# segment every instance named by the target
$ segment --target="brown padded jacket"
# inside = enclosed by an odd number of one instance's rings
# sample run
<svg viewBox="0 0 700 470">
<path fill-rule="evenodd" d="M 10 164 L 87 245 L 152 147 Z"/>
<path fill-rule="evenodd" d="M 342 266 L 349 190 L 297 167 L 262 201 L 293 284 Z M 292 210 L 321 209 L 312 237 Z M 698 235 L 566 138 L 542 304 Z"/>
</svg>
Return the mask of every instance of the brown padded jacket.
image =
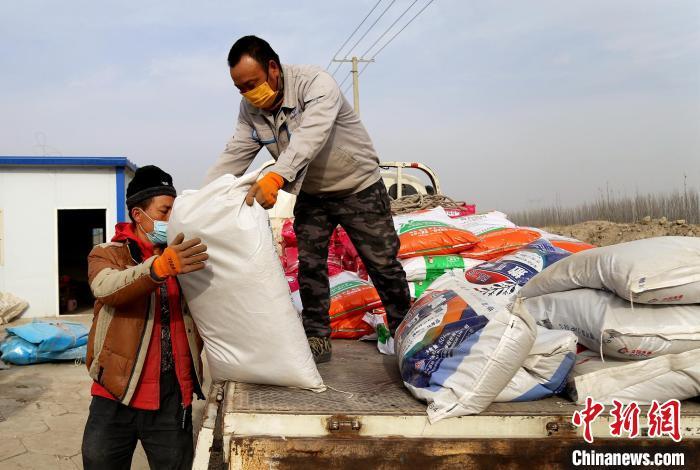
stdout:
<svg viewBox="0 0 700 470">
<path fill-rule="evenodd" d="M 90 376 L 123 404 L 128 405 L 133 397 L 145 364 L 148 347 L 155 321 L 155 293 L 159 284 L 150 275 L 151 265 L 157 256 L 152 256 L 140 263 L 136 261 L 141 255 L 134 256 L 132 250 L 140 251 L 132 239 L 121 242 L 109 242 L 94 247 L 88 258 L 88 274 L 90 286 L 95 297 L 94 317 L 88 340 L 86 361 Z M 196 384 L 195 389 L 200 396 L 203 381 L 201 356 L 202 342 L 184 298 L 182 304 L 182 315 L 195 374 Z"/>
</svg>

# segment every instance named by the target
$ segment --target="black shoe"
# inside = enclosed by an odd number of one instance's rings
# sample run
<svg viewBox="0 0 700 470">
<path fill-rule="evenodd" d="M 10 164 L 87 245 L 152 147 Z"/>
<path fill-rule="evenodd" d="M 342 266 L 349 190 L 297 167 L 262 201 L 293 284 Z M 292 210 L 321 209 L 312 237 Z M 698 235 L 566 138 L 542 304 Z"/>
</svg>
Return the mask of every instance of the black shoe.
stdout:
<svg viewBox="0 0 700 470">
<path fill-rule="evenodd" d="M 332 350 L 330 338 L 326 337 L 309 337 L 308 341 L 315 363 L 321 363 L 330 361 L 332 353 Z"/>
</svg>

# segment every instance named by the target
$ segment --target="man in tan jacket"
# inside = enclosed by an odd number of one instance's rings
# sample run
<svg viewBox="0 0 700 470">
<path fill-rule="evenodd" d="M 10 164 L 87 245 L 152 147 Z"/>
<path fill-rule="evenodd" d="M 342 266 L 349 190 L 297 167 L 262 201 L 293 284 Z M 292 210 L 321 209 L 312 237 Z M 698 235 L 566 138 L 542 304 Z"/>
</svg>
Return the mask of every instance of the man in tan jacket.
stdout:
<svg viewBox="0 0 700 470">
<path fill-rule="evenodd" d="M 380 176 L 378 157 L 367 131 L 331 76 L 317 66 L 281 64 L 278 56 L 266 41 L 254 36 L 245 36 L 236 41 L 227 55 L 231 78 L 242 95 L 236 129 L 226 148 L 207 175 L 207 182 L 227 173 L 239 176 L 245 172 L 259 151 L 265 147 L 277 162 L 251 189 L 247 198 L 248 205 L 256 201 L 267 209 L 275 204 L 278 191 L 283 189 L 298 195 L 294 212 L 299 255 L 299 286 L 303 308 L 302 319 L 316 362 L 328 361 L 331 356 L 329 307 L 330 299 L 327 263 L 329 238 L 338 224 L 345 229 L 363 261 L 387 311 L 390 330 L 394 331 L 410 307 L 410 294 L 404 271 L 397 259 L 399 240 L 393 225 L 388 194 Z"/>
<path fill-rule="evenodd" d="M 191 404 L 193 393 L 203 399 L 201 351 L 202 344 L 175 276 L 203 269 L 208 256 L 199 239 L 185 240 L 181 233 L 167 247 L 167 223 L 176 193 L 170 175 L 153 165 L 138 169 L 127 189 L 127 205 L 132 223 L 118 223 L 113 241 L 95 247 L 88 257 L 88 277 L 95 300 L 94 317 L 87 348 L 87 368 L 94 381 L 91 390 L 93 397 L 82 443 L 83 466 L 87 470 L 129 469 L 137 441 L 141 441 L 151 468 L 191 469 L 193 452 Z"/>
</svg>

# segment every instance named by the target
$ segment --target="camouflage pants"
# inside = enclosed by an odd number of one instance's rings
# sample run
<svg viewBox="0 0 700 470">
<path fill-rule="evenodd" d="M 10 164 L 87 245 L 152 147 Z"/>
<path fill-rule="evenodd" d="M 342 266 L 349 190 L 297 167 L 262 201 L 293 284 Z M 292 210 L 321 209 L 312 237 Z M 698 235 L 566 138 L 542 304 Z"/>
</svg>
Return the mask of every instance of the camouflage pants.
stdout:
<svg viewBox="0 0 700 470">
<path fill-rule="evenodd" d="M 328 337 L 331 332 L 329 313 L 330 293 L 327 264 L 330 237 L 338 224 L 344 228 L 361 258 L 386 310 L 390 328 L 392 332 L 397 328 L 410 306 L 410 293 L 403 268 L 397 259 L 399 240 L 393 225 L 388 194 L 383 182 L 379 181 L 366 189 L 355 194 L 341 198 L 317 197 L 302 193 L 298 196 L 294 210 L 295 219 L 294 227 L 297 237 L 299 260 L 299 286 L 303 308 L 302 319 L 307 336 Z"/>
</svg>

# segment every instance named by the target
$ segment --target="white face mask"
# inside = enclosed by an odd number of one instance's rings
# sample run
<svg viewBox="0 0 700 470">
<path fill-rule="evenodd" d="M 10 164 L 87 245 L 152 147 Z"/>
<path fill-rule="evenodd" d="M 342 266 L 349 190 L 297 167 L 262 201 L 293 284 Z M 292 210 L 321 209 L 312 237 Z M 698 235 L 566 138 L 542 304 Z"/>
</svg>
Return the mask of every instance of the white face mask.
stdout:
<svg viewBox="0 0 700 470">
<path fill-rule="evenodd" d="M 142 210 L 140 211 L 153 222 L 154 228 L 152 232 L 146 232 L 139 223 L 139 227 L 143 231 L 151 242 L 156 245 L 167 245 L 167 232 L 168 222 L 153 219 L 147 214 Z"/>
</svg>

